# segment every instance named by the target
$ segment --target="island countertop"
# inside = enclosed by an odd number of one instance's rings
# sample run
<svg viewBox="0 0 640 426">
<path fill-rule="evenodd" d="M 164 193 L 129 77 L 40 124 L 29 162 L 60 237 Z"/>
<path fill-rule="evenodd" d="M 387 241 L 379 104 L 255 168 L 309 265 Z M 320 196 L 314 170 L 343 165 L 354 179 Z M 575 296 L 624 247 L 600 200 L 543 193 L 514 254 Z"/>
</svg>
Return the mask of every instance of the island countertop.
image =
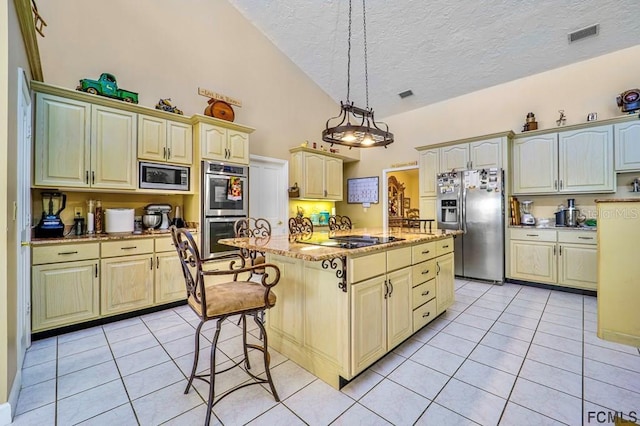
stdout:
<svg viewBox="0 0 640 426">
<path fill-rule="evenodd" d="M 413 244 L 439 240 L 463 233 L 463 231 L 439 230 L 429 233 L 393 229 L 387 230 L 380 228 L 373 229 L 369 228 L 363 228 L 341 231 L 317 231 L 310 235 L 293 237 L 288 235 L 282 235 L 259 238 L 237 238 L 219 239 L 218 243 L 240 248 L 281 255 L 308 261 L 321 261 L 343 256 L 356 255 L 401 247 Z M 393 237 L 401 240 L 351 249 L 310 244 L 298 241 L 301 240 L 320 237 L 348 236 L 346 235 L 360 235 L 370 237 L 382 237 L 386 238 Z"/>
</svg>

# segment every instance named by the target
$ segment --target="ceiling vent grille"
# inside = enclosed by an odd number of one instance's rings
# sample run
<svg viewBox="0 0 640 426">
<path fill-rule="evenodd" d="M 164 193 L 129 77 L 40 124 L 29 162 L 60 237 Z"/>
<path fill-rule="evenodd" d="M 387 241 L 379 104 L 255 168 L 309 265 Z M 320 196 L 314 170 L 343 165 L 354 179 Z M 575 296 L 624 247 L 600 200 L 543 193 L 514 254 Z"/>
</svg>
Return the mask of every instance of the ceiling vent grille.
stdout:
<svg viewBox="0 0 640 426">
<path fill-rule="evenodd" d="M 585 38 L 598 35 L 599 31 L 599 23 L 594 25 L 590 26 L 576 31 L 568 34 L 569 44 Z"/>
<path fill-rule="evenodd" d="M 407 90 L 400 93 L 399 94 L 400 98 L 404 99 L 405 98 L 413 95 L 413 94 L 412 90 Z"/>
</svg>

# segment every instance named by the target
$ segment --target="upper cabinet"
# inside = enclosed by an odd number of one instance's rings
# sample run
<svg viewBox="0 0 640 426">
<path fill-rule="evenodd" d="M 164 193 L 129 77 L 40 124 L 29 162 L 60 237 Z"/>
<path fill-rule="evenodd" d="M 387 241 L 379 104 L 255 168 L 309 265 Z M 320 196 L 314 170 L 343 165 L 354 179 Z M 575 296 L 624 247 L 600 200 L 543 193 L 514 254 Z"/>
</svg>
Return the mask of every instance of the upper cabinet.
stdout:
<svg viewBox="0 0 640 426">
<path fill-rule="evenodd" d="M 444 172 L 474 169 L 499 168 L 505 167 L 503 160 L 506 151 L 507 141 L 513 134 L 511 131 L 448 143 L 444 146 L 434 147 L 418 147 L 417 149 L 420 153 L 419 167 L 420 177 L 420 197 L 433 197 L 437 196 L 436 174 Z"/>
<path fill-rule="evenodd" d="M 179 122 L 141 114 L 138 114 L 138 159 L 145 160 L 174 163 L 192 166 L 193 158 L 192 126 L 188 123 Z"/>
<path fill-rule="evenodd" d="M 599 192 L 615 192 L 615 176 L 613 172 L 613 125 L 607 125 L 556 133 L 550 133 L 514 139 L 512 152 L 513 178 L 513 194 L 537 194 Z"/>
<path fill-rule="evenodd" d="M 192 119 L 195 131 L 195 139 L 199 144 L 200 148 L 199 150 L 201 159 L 249 165 L 249 135 L 254 129 L 238 125 L 237 124 L 201 115 L 195 115 Z"/>
<path fill-rule="evenodd" d="M 615 170 L 620 172 L 633 171 L 640 171 L 640 122 L 636 121 L 638 120 L 624 123 L 618 123 L 614 125 Z"/>
<path fill-rule="evenodd" d="M 137 189 L 136 158 L 136 114 L 131 112 L 43 93 L 36 93 L 36 125 L 34 159 L 34 186 L 48 186 L 76 188 L 123 189 Z"/>
<path fill-rule="evenodd" d="M 323 199 L 337 201 L 343 200 L 343 160 L 334 156 L 312 150 L 306 151 L 301 148 L 292 150 L 289 179 L 290 187 L 296 183 L 300 189 L 300 198 L 313 199 Z"/>
</svg>

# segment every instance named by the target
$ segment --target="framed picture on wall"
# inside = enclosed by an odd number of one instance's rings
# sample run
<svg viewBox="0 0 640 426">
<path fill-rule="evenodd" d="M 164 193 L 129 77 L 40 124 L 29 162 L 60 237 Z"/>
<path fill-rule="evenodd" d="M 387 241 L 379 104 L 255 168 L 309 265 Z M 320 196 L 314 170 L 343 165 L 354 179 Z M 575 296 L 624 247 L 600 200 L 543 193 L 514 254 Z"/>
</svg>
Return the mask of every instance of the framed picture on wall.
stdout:
<svg viewBox="0 0 640 426">
<path fill-rule="evenodd" d="M 403 208 L 405 211 L 411 208 L 410 198 L 406 197 L 404 197 L 403 200 Z"/>
</svg>

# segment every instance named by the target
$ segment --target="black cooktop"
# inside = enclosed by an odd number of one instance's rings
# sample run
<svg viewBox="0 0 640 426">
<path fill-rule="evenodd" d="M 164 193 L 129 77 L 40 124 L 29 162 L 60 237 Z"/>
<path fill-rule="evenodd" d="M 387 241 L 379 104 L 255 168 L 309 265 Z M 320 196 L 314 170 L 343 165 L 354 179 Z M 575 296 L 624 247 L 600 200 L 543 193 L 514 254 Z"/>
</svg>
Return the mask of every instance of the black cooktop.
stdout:
<svg viewBox="0 0 640 426">
<path fill-rule="evenodd" d="M 352 249 L 366 247 L 374 245 L 384 244 L 404 240 L 404 239 L 391 236 L 387 237 L 380 236 L 358 235 L 352 235 L 328 237 L 327 235 L 314 235 L 308 239 L 301 239 L 296 242 L 307 244 L 332 247 L 348 249 Z"/>
</svg>

